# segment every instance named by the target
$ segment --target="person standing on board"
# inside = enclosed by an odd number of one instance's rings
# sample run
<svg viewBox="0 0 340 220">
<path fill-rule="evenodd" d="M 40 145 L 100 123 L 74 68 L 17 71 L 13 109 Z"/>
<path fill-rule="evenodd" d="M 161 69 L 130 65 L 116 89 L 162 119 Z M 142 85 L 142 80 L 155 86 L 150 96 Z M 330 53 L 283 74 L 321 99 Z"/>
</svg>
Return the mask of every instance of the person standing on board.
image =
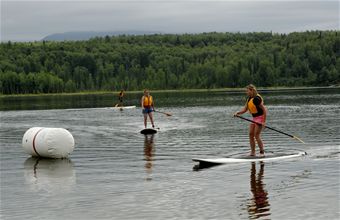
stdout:
<svg viewBox="0 0 340 220">
<path fill-rule="evenodd" d="M 258 123 L 251 123 L 249 127 L 249 138 L 251 150 L 250 156 L 255 156 L 255 145 L 256 147 L 255 141 L 256 141 L 259 147 L 260 151 L 260 156 L 264 156 L 264 147 L 263 143 L 261 139 L 261 132 L 265 126 L 267 111 L 264 105 L 264 103 L 263 99 L 258 93 L 255 86 L 251 84 L 249 84 L 246 88 L 246 93 L 248 97 L 245 106 L 239 111 L 234 114 L 234 116 L 240 115 L 243 114 L 248 111 L 252 114 L 253 118 L 253 122 L 254 121 Z"/>
<path fill-rule="evenodd" d="M 118 93 L 118 97 L 119 103 L 115 106 L 118 107 L 118 106 L 121 107 L 123 106 L 123 104 L 124 90 L 121 90 L 119 94 Z"/>
<path fill-rule="evenodd" d="M 144 123 L 145 129 L 147 126 L 147 116 L 149 116 L 153 128 L 155 127 L 154 125 L 153 116 L 152 112 L 154 111 L 154 105 L 153 98 L 150 94 L 148 89 L 145 89 L 144 92 L 144 94 L 141 100 L 141 106 L 143 110 L 144 119 Z"/>
</svg>

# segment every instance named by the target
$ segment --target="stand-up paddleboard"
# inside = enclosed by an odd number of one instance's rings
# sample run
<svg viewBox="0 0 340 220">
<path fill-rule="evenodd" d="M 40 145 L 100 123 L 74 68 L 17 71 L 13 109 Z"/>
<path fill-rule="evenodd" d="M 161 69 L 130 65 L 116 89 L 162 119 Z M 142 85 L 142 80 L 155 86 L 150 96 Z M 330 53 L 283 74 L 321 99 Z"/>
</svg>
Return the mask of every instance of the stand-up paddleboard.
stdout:
<svg viewBox="0 0 340 220">
<path fill-rule="evenodd" d="M 260 161 L 264 161 L 264 162 L 268 161 L 272 161 L 288 159 L 299 157 L 307 155 L 307 153 L 305 152 L 299 152 L 295 154 L 286 155 L 288 154 L 282 155 L 267 155 L 263 157 L 255 156 L 248 156 L 236 158 L 215 158 L 207 159 L 193 158 L 192 160 L 196 162 L 198 162 L 203 165 L 210 165 L 208 164 L 214 165 L 230 163 L 252 162 Z"/>
<path fill-rule="evenodd" d="M 120 106 L 122 107 L 118 106 L 116 107 L 109 107 L 109 109 L 117 110 L 121 110 L 130 109 L 136 108 L 136 106 Z"/>
<path fill-rule="evenodd" d="M 145 135 L 149 134 L 153 134 L 157 133 L 157 130 L 149 128 L 147 128 L 142 130 L 141 129 L 140 133 Z"/>
<path fill-rule="evenodd" d="M 132 109 L 136 108 L 136 106 L 124 106 L 120 107 L 107 107 L 91 108 L 81 108 L 67 109 L 64 110 L 74 110 L 72 111 L 77 110 L 117 110 Z"/>
</svg>

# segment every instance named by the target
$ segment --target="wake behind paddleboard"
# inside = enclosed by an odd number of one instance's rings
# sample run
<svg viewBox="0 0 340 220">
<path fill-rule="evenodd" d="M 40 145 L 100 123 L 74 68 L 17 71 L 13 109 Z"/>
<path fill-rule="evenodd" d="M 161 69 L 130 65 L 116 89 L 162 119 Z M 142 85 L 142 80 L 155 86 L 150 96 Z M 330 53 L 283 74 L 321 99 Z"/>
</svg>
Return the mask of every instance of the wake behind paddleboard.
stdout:
<svg viewBox="0 0 340 220">
<path fill-rule="evenodd" d="M 285 155 L 273 155 L 262 157 L 254 157 L 250 156 L 237 158 L 213 158 L 209 159 L 193 158 L 192 160 L 201 164 L 212 164 L 210 165 L 216 164 L 237 163 L 245 162 L 249 162 L 264 161 L 264 162 L 269 161 L 274 161 L 278 160 L 289 159 L 304 156 L 308 153 L 305 152 L 299 152 L 295 154 Z"/>
<path fill-rule="evenodd" d="M 153 134 L 157 133 L 157 130 L 149 128 L 147 128 L 142 130 L 141 129 L 140 133 L 145 135 L 149 134 Z"/>
</svg>

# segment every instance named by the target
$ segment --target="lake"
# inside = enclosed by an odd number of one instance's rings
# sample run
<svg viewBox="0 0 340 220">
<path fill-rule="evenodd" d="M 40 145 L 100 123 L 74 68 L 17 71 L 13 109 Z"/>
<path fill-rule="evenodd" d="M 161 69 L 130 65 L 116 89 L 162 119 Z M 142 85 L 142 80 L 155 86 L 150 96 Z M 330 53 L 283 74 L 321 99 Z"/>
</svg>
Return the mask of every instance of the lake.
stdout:
<svg viewBox="0 0 340 220">
<path fill-rule="evenodd" d="M 269 90 L 261 92 L 268 110 L 267 125 L 301 138 L 306 144 L 301 143 L 285 135 L 266 129 L 262 135 L 266 152 L 273 154 L 287 154 L 303 151 L 308 153 L 305 157 L 277 161 L 229 164 L 202 169 L 195 169 L 197 162 L 193 162 L 192 158 L 238 157 L 249 154 L 248 135 L 248 122 L 231 116 L 244 105 L 246 95 L 242 92 L 213 91 L 209 92 L 170 92 L 152 93 L 157 110 L 171 113 L 172 117 L 154 112 L 155 122 L 160 131 L 152 136 L 144 136 L 139 133 L 143 126 L 143 117 L 139 106 L 141 94 L 131 93 L 126 96 L 126 105 L 136 105 L 138 108 L 121 111 L 104 108 L 115 104 L 118 100 L 116 94 L 66 96 L 0 97 L 1 135 L 1 219 L 340 219 L 340 88 L 326 89 L 288 90 Z M 60 127 L 69 130 L 75 139 L 75 149 L 68 159 L 42 159 L 32 157 L 24 152 L 21 142 L 24 134 L 30 127 Z"/>
</svg>

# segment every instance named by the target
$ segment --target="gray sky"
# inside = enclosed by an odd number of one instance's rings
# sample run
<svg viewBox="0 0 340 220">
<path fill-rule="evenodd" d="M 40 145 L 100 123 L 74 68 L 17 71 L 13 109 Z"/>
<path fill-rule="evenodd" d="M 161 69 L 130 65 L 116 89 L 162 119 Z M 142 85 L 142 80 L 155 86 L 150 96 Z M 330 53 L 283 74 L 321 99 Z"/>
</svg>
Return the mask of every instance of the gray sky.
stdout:
<svg viewBox="0 0 340 220">
<path fill-rule="evenodd" d="M 339 2 L 335 0 L 287 0 L 283 1 L 275 0 L 240 0 L 236 1 L 228 0 L 216 0 L 212 1 L 204 0 L 120 0 L 104 0 L 100 1 L 78 0 L 71 1 L 59 0 L 32 1 L 28 0 L 16 1 L 12 0 L 1 0 L 1 41 L 31 41 L 40 40 L 50 34 L 74 31 L 125 31 L 129 30 L 150 31 L 159 31 L 163 33 L 182 33 L 219 32 L 247 32 L 272 31 L 276 33 L 287 33 L 296 31 L 317 30 L 339 30 Z"/>
</svg>

